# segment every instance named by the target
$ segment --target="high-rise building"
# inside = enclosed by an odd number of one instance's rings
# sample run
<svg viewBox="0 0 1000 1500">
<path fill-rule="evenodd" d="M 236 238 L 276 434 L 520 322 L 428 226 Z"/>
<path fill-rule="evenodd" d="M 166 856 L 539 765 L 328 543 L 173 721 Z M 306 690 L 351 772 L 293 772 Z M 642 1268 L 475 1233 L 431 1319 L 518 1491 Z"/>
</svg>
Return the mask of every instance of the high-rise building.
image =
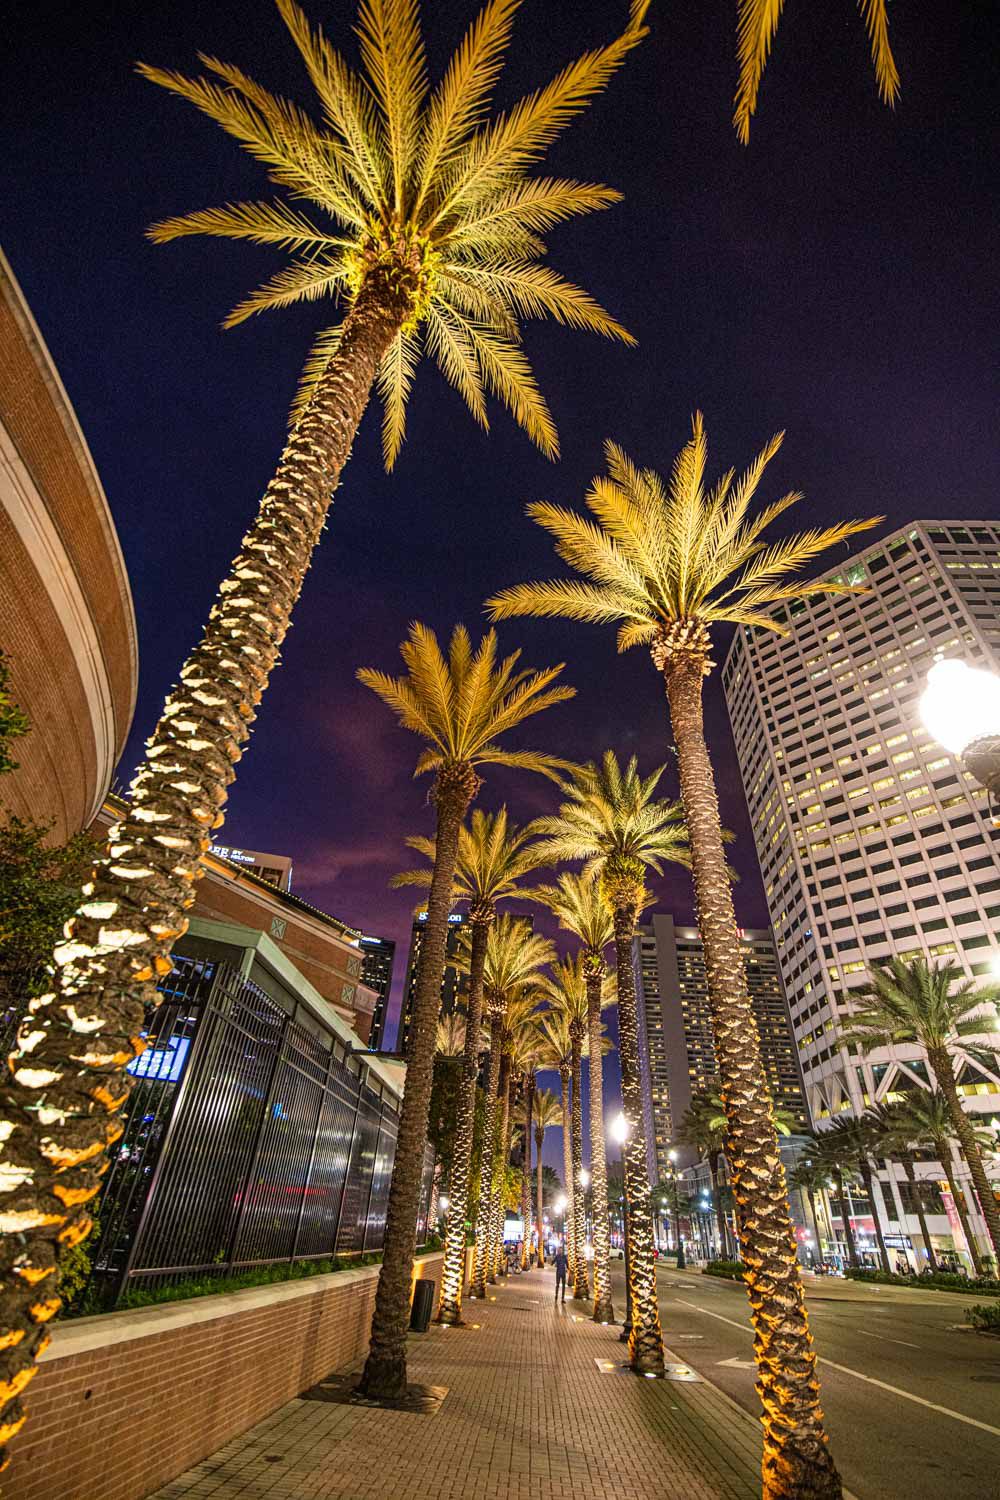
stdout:
<svg viewBox="0 0 1000 1500">
<path fill-rule="evenodd" d="M 917 706 L 928 669 L 938 654 L 1000 669 L 1000 522 L 915 521 L 821 576 L 864 586 L 865 591 L 842 597 L 821 595 L 772 610 L 789 635 L 739 628 L 722 675 L 811 1113 L 819 1128 L 830 1118 L 929 1082 L 925 1060 L 916 1047 L 902 1045 L 865 1055 L 842 1044 L 840 1027 L 853 991 L 865 982 L 868 965 L 895 955 L 946 958 L 972 980 L 992 973 L 1000 952 L 1000 830 L 991 825 L 985 791 L 922 727 Z M 958 1050 L 959 1088 L 967 1107 L 988 1118 L 1000 1118 L 1000 1077 Z M 887 1217 L 903 1219 L 896 1184 Z"/>
<path fill-rule="evenodd" d="M 419 961 L 426 929 L 427 913 L 422 911 L 413 922 L 401 1013 L 397 1032 L 396 1051 L 404 1055 L 408 1053 Z M 445 1015 L 453 1013 L 462 987 L 463 975 L 454 963 L 462 930 L 468 920 L 463 913 L 452 913 L 449 917 L 449 928 L 446 951 L 447 959 L 441 986 L 441 1013 Z"/>
<path fill-rule="evenodd" d="M 636 940 L 643 995 L 655 1147 L 659 1174 L 662 1179 L 684 1114 L 696 1094 L 718 1087 L 702 938 L 697 928 L 677 925 L 670 914 L 654 913 L 650 921 L 641 926 Z M 770 930 L 743 929 L 741 942 L 749 989 L 760 1038 L 762 1059 L 773 1102 L 793 1116 L 797 1132 L 808 1131 L 809 1123 L 799 1063 L 781 983 L 775 946 Z M 693 1157 L 690 1148 L 676 1147 L 682 1166 Z"/>
<path fill-rule="evenodd" d="M 377 997 L 372 1019 L 369 1046 L 372 1051 L 382 1050 L 387 1010 L 392 983 L 396 945 L 393 940 L 363 935 L 358 940 L 362 955 L 361 982 L 376 992 Z"/>
</svg>

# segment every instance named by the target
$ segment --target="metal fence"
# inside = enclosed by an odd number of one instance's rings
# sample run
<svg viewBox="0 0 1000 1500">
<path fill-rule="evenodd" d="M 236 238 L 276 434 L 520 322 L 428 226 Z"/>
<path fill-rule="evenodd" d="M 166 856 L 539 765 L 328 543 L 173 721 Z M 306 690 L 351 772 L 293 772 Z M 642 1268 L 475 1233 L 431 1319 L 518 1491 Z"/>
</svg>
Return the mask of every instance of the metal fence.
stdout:
<svg viewBox="0 0 1000 1500">
<path fill-rule="evenodd" d="M 93 1282 L 102 1305 L 112 1305 L 128 1286 L 150 1286 L 277 1263 L 376 1250 L 382 1246 L 398 1123 L 398 1102 L 349 1047 L 300 1002 L 286 1007 L 226 962 L 178 957 L 162 989 L 162 1004 L 148 1016 L 148 1050 L 130 1066 L 136 1080 L 126 1108 L 125 1129 L 111 1163 L 98 1208 L 99 1236 L 93 1255 Z M 434 1159 L 427 1149 L 417 1242 L 425 1239 Z"/>
</svg>

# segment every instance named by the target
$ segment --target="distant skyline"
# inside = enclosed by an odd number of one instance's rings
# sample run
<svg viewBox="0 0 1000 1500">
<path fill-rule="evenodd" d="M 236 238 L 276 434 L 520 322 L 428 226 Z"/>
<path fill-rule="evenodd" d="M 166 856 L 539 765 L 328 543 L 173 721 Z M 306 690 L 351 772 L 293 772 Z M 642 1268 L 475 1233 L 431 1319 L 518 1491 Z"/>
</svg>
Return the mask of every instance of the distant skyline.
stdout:
<svg viewBox="0 0 1000 1500">
<path fill-rule="evenodd" d="M 996 425 L 997 262 L 995 18 L 990 8 L 914 0 L 891 15 L 903 96 L 894 112 L 880 105 L 853 6 L 802 6 L 784 20 L 765 76 L 749 149 L 737 144 L 729 119 L 735 76 L 733 5 L 654 5 L 651 35 L 553 153 L 551 170 L 621 188 L 625 202 L 550 237 L 554 264 L 592 290 L 640 339 L 635 351 L 554 325 L 530 327 L 525 342 L 561 432 L 562 461 L 545 461 L 498 408 L 485 436 L 432 369 L 417 373 L 406 446 L 391 477 L 380 468 L 378 411 L 368 411 L 231 796 L 221 841 L 292 856 L 295 892 L 354 926 L 398 942 L 391 1036 L 405 970 L 413 895 L 386 886 L 408 859 L 405 836 L 432 828 L 427 783 L 411 781 L 418 745 L 353 677 L 359 664 L 398 670 L 398 643 L 415 617 L 447 635 L 456 619 L 483 630 L 482 599 L 501 586 L 563 570 L 522 508 L 532 498 L 578 505 L 612 435 L 641 462 L 667 471 L 697 405 L 706 415 L 712 475 L 748 461 L 774 429 L 788 429 L 763 497 L 804 490 L 788 526 L 884 512 L 887 530 L 924 515 L 987 516 L 1000 489 Z M 154 249 L 144 228 L 164 215 L 269 193 L 265 173 L 210 122 L 135 76 L 136 59 L 194 72 L 202 49 L 311 105 L 295 54 L 271 0 L 178 0 L 114 13 L 114 25 L 96 26 L 86 6 L 42 0 L 9 16 L 0 71 L 0 120 L 6 144 L 4 247 L 51 351 L 97 463 L 122 542 L 139 620 L 140 689 L 135 722 L 118 774 L 126 784 L 279 454 L 298 369 L 327 310 L 310 305 L 220 334 L 220 317 L 280 260 L 255 246 L 193 240 Z M 519 741 L 587 760 L 611 745 L 647 770 L 665 762 L 664 791 L 677 794 L 663 691 L 642 651 L 616 656 L 612 630 L 527 620 L 500 629 L 502 647 L 523 646 L 527 665 L 564 660 L 578 698 L 530 722 Z M 524 0 L 499 105 L 544 82 L 583 47 L 603 39 L 628 6 Z M 744 926 L 765 926 L 768 918 L 717 672 L 707 687 L 706 710 L 725 823 L 736 832 L 737 911 Z M 539 779 L 496 770 L 482 788 L 480 806 L 508 805 L 518 823 L 552 807 L 555 791 Z M 423 12 L 434 76 L 478 8 L 461 0 L 437 0 Z M 659 908 L 691 921 L 690 879 L 681 871 L 652 884 Z M 352 52 L 352 9 L 307 0 L 307 10 Z"/>
</svg>

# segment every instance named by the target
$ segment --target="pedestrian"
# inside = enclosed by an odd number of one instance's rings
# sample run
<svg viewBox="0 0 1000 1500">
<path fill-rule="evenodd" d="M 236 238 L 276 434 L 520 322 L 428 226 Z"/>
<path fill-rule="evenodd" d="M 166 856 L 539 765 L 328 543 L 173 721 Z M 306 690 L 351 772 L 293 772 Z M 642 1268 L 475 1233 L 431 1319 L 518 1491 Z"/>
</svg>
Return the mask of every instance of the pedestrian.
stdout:
<svg viewBox="0 0 1000 1500">
<path fill-rule="evenodd" d="M 561 1301 L 565 1303 L 568 1262 L 564 1247 L 561 1243 L 557 1248 L 554 1260 L 556 1278 L 555 1287 L 555 1300 L 560 1301 L 560 1286 L 562 1290 Z"/>
</svg>

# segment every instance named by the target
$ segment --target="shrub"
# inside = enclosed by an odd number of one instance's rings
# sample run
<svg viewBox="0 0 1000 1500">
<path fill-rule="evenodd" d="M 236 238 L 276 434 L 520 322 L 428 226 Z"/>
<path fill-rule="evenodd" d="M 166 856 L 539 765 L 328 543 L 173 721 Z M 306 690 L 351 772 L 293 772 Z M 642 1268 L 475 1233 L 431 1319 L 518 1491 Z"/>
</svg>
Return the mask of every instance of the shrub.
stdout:
<svg viewBox="0 0 1000 1500">
<path fill-rule="evenodd" d="M 744 1266 L 739 1262 L 724 1260 L 712 1260 L 703 1269 L 702 1273 L 726 1279 L 739 1280 L 744 1280 Z"/>
<path fill-rule="evenodd" d="M 977 1304 L 968 1309 L 965 1315 L 966 1321 L 979 1331 L 992 1333 L 1000 1335 L 1000 1302 L 985 1304 Z"/>
<path fill-rule="evenodd" d="M 938 1272 L 930 1276 L 902 1276 L 880 1270 L 849 1270 L 845 1273 L 849 1279 L 862 1282 L 895 1285 L 920 1289 L 948 1290 L 967 1294 L 1000 1293 L 1000 1280 L 988 1277 L 971 1279 L 954 1272 Z"/>
</svg>

